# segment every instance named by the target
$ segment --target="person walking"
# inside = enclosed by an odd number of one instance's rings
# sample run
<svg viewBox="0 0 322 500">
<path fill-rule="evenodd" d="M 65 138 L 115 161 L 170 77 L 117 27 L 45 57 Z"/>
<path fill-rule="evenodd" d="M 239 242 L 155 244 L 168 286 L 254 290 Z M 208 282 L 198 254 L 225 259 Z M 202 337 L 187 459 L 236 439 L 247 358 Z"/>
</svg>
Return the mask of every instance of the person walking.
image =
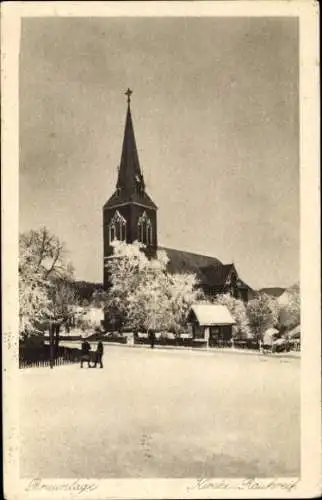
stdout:
<svg viewBox="0 0 322 500">
<path fill-rule="evenodd" d="M 83 365 L 84 361 L 88 363 L 88 368 L 91 368 L 90 363 L 90 353 L 91 347 L 88 341 L 86 339 L 82 341 L 81 348 L 81 354 L 80 363 L 81 361 L 80 367 L 83 368 Z"/>
<path fill-rule="evenodd" d="M 100 362 L 100 368 L 103 368 L 102 357 L 103 357 L 104 349 L 103 344 L 100 340 L 97 345 L 97 348 L 95 354 L 95 361 L 94 368 L 96 368 L 98 362 L 99 364 Z"/>
<path fill-rule="evenodd" d="M 150 340 L 150 347 L 153 348 L 154 348 L 155 344 L 155 340 L 156 340 L 155 334 L 154 332 L 150 332 L 150 336 L 149 334 Z"/>
</svg>

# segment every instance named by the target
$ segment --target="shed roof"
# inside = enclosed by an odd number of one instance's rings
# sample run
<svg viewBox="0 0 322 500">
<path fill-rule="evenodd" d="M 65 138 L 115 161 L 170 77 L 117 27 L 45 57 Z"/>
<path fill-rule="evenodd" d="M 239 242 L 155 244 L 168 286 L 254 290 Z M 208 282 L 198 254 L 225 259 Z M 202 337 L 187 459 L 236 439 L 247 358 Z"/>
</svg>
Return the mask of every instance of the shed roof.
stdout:
<svg viewBox="0 0 322 500">
<path fill-rule="evenodd" d="M 198 322 L 201 326 L 224 325 L 231 325 L 235 323 L 227 307 L 222 305 L 206 304 L 196 304 L 191 306 L 191 310 L 194 314 Z"/>
</svg>

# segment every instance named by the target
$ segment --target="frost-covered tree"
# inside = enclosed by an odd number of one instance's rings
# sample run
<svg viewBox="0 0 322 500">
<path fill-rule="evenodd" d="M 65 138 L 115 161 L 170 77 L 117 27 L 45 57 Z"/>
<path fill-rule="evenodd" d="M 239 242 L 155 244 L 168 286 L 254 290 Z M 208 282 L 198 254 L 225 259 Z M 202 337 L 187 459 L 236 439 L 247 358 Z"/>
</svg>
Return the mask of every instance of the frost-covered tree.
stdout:
<svg viewBox="0 0 322 500">
<path fill-rule="evenodd" d="M 279 317 L 279 324 L 284 330 L 288 330 L 300 324 L 301 309 L 301 305 L 300 288 L 299 284 L 297 283 L 285 291 L 283 295 L 283 301 L 280 306 Z"/>
<path fill-rule="evenodd" d="M 185 273 L 168 275 L 167 286 L 165 293 L 168 300 L 167 311 L 167 329 L 178 335 L 183 331 L 186 323 L 186 319 L 191 306 L 194 303 L 202 298 L 202 292 L 197 289 L 197 280 L 195 274 Z"/>
<path fill-rule="evenodd" d="M 70 320 L 71 316 L 73 312 L 73 306 L 77 303 L 78 299 L 77 291 L 73 285 L 73 281 L 68 277 L 64 278 L 55 279 L 51 287 L 49 287 L 49 298 L 51 302 L 51 311 L 53 318 L 58 320 L 65 325 L 66 329 L 69 330 Z"/>
<path fill-rule="evenodd" d="M 44 280 L 56 278 L 64 278 L 72 275 L 73 271 L 71 264 L 67 260 L 67 252 L 64 243 L 60 241 L 58 237 L 52 234 L 45 226 L 37 230 L 32 230 L 21 234 L 19 240 L 19 248 L 20 252 L 19 259 L 19 266 L 30 271 L 36 275 L 40 275 Z"/>
<path fill-rule="evenodd" d="M 142 330 L 146 332 L 171 330 L 177 333 L 181 330 L 188 310 L 192 302 L 196 300 L 199 292 L 195 290 L 196 280 L 194 275 L 185 274 L 179 275 L 172 275 L 167 272 L 168 257 L 164 251 L 159 251 L 155 259 L 148 259 L 142 250 L 143 246 L 136 242 L 132 244 L 116 241 L 114 245 L 114 253 L 107 265 L 111 285 L 105 300 L 105 310 L 111 317 L 116 316 L 122 319 L 122 323 L 136 331 Z"/>
<path fill-rule="evenodd" d="M 27 337 L 38 331 L 37 325 L 48 318 L 51 314 L 51 304 L 48 295 L 48 285 L 42 280 L 41 276 L 35 275 L 31 276 L 20 270 L 19 277 L 19 331 L 22 338 Z"/>
<path fill-rule="evenodd" d="M 215 304 L 223 305 L 227 307 L 236 323 L 233 327 L 233 338 L 245 339 L 249 338 L 250 334 L 250 329 L 246 312 L 246 307 L 243 301 L 235 298 L 229 294 L 221 294 L 216 297 L 214 301 Z"/>
<path fill-rule="evenodd" d="M 115 319 L 121 327 L 125 326 L 129 321 L 129 315 L 133 308 L 133 297 L 138 290 L 141 282 L 146 273 L 148 265 L 148 259 L 141 250 L 142 245 L 136 242 L 132 244 L 128 244 L 116 240 L 113 244 L 113 258 L 109 260 L 106 266 L 109 274 L 110 288 L 107 294 L 100 294 L 104 302 L 104 309 L 111 319 Z"/>
<path fill-rule="evenodd" d="M 20 324 L 19 326 L 20 336 L 25 337 L 37 332 L 37 328 L 40 323 L 47 319 L 55 319 L 56 312 L 54 296 L 58 296 L 57 286 L 64 280 L 71 279 L 73 272 L 72 267 L 66 260 L 66 252 L 64 244 L 44 227 L 37 231 L 33 230 L 21 234 L 19 240 L 19 314 Z"/>
<path fill-rule="evenodd" d="M 166 329 L 167 321 L 167 308 L 168 302 L 166 297 L 162 292 L 159 281 L 148 278 L 145 283 L 141 282 L 135 293 L 131 295 L 129 303 L 128 318 L 128 325 L 135 331 L 144 331 L 148 333 Z"/>
<path fill-rule="evenodd" d="M 279 309 L 278 303 L 276 299 L 264 293 L 256 298 L 248 302 L 246 310 L 248 319 L 249 325 L 254 336 L 258 340 L 260 344 L 263 340 L 264 333 L 267 329 L 276 325 L 278 321 Z"/>
</svg>

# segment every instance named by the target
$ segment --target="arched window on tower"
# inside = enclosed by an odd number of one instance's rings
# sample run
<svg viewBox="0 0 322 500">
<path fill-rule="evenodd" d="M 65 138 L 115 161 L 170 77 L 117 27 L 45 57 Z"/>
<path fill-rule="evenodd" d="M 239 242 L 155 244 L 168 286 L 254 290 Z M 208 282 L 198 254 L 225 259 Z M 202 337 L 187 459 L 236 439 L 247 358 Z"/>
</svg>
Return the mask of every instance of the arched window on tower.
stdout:
<svg viewBox="0 0 322 500">
<path fill-rule="evenodd" d="M 148 217 L 145 211 L 144 211 L 138 221 L 138 241 L 144 244 L 151 245 L 152 245 L 153 237 L 153 230 L 151 221 Z"/>
<path fill-rule="evenodd" d="M 126 219 L 121 215 L 119 211 L 116 211 L 113 216 L 109 224 L 109 239 L 110 245 L 114 240 L 125 241 L 126 241 Z"/>
</svg>

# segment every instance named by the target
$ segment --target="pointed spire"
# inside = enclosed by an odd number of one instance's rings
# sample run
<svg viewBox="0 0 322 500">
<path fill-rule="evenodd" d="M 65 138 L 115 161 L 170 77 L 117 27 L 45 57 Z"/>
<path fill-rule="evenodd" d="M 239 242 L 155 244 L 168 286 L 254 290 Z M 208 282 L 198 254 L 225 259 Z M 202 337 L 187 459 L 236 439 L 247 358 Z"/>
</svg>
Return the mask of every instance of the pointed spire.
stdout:
<svg viewBox="0 0 322 500">
<path fill-rule="evenodd" d="M 133 92 L 132 90 L 128 88 L 126 92 L 125 93 L 126 97 L 127 95 L 127 102 L 129 106 L 130 104 L 130 99 Z"/>
<path fill-rule="evenodd" d="M 136 189 L 141 188 L 143 191 L 145 187 L 142 173 L 140 167 L 135 137 L 130 106 L 130 97 L 133 92 L 129 89 L 124 93 L 127 97 L 127 102 L 128 104 L 124 135 L 121 159 L 118 175 L 117 188 L 123 190 L 129 194 L 133 193 Z"/>
<path fill-rule="evenodd" d="M 158 208 L 147 193 L 143 175 L 143 171 L 140 166 L 134 132 L 130 105 L 131 103 L 131 96 L 133 93 L 131 89 L 127 89 L 125 93 L 127 97 L 127 111 L 125 124 L 121 158 L 120 164 L 117 169 L 117 182 L 115 191 L 105 204 L 103 208 L 111 208 L 122 203 L 131 203 L 135 202 L 154 210 Z"/>
</svg>

